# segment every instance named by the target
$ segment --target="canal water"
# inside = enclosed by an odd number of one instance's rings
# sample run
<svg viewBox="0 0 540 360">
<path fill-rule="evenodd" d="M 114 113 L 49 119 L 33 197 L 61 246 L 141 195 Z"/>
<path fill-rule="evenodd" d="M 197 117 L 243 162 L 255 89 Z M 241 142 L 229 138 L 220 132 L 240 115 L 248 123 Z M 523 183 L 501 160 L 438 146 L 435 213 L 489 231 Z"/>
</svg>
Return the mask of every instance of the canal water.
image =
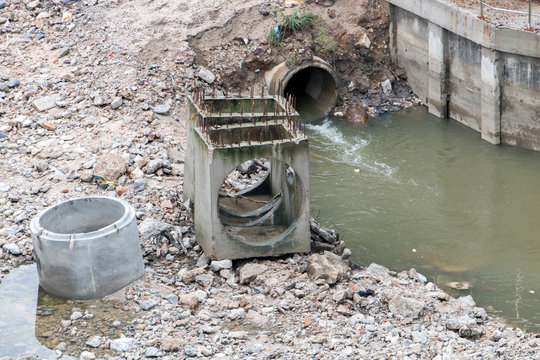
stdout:
<svg viewBox="0 0 540 360">
<path fill-rule="evenodd" d="M 412 267 L 455 296 L 471 295 L 478 304 L 494 311 L 514 325 L 536 332 L 540 331 L 540 153 L 506 146 L 493 146 L 481 140 L 478 133 L 454 121 L 441 120 L 427 113 L 426 109 L 418 108 L 411 111 L 391 114 L 375 119 L 366 127 L 353 127 L 341 118 L 323 118 L 309 124 L 306 131 L 310 139 L 312 216 L 319 218 L 323 225 L 336 228 L 353 253 L 353 260 L 365 265 L 375 261 L 399 272 Z M 444 285 L 454 281 L 471 283 L 472 289 L 457 291 Z"/>
</svg>

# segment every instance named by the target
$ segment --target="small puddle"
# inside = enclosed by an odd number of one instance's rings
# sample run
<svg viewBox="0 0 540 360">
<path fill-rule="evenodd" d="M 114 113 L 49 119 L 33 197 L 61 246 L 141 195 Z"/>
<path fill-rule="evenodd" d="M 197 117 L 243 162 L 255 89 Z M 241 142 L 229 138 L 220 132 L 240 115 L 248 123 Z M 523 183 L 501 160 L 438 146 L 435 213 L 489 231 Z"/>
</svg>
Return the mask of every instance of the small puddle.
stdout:
<svg viewBox="0 0 540 360">
<path fill-rule="evenodd" d="M 57 359 L 56 352 L 52 350 L 58 347 L 65 354 L 78 357 L 82 351 L 92 351 L 97 357 L 111 354 L 109 349 L 91 348 L 85 344 L 91 337 L 96 336 L 111 338 L 118 338 L 122 333 L 126 334 L 130 332 L 131 321 L 133 314 L 119 302 L 98 300 L 72 300 L 59 298 L 46 293 L 39 285 L 39 280 L 35 263 L 14 269 L 1 280 L 0 287 L 0 332 L 0 357 L 21 357 L 31 355 L 36 355 L 46 359 Z M 84 316 L 75 320 L 70 320 L 70 316 L 75 312 L 79 312 Z"/>
</svg>

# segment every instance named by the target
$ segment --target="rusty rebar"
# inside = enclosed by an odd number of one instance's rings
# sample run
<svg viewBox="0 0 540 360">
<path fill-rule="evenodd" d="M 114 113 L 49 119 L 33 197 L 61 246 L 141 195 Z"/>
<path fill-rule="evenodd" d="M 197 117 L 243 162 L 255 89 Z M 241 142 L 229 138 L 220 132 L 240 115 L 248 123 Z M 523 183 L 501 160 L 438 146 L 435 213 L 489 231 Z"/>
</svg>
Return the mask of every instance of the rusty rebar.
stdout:
<svg viewBox="0 0 540 360">
<path fill-rule="evenodd" d="M 255 103 L 254 100 L 252 100 L 252 117 L 254 114 Z"/>
<path fill-rule="evenodd" d="M 269 135 L 271 143 L 273 143 L 273 135 L 271 129 L 269 129 Z"/>
<path fill-rule="evenodd" d="M 254 96 L 254 87 L 252 84 L 250 91 L 250 98 L 253 98 Z"/>
<path fill-rule="evenodd" d="M 232 116 L 232 113 L 233 105 L 231 101 L 230 106 L 230 116 Z"/>
<path fill-rule="evenodd" d="M 264 85 L 262 85 L 261 88 L 261 98 L 264 98 Z"/>
<path fill-rule="evenodd" d="M 213 90 L 213 94 L 212 96 L 215 100 L 216 96 L 216 89 L 214 85 Z"/>
<path fill-rule="evenodd" d="M 267 100 L 265 100 L 264 111 L 264 116 L 267 116 L 268 104 Z"/>
<path fill-rule="evenodd" d="M 228 87 L 225 87 L 225 98 L 228 98 Z"/>
<path fill-rule="evenodd" d="M 239 93 L 238 97 L 241 98 L 242 96 L 242 90 L 240 87 L 239 92 Z"/>
<path fill-rule="evenodd" d="M 224 147 L 224 143 L 223 132 L 220 132 L 221 143 L 221 147 Z"/>
</svg>

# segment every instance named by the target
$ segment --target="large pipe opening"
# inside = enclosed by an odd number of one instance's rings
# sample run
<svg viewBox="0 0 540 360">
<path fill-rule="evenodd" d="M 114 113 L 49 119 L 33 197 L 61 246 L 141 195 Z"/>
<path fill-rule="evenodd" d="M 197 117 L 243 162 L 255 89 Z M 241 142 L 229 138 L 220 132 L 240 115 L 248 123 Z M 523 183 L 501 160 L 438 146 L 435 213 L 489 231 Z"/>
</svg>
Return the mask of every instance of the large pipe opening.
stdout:
<svg viewBox="0 0 540 360">
<path fill-rule="evenodd" d="M 311 113 L 318 112 L 323 114 L 327 114 L 332 110 L 336 103 L 337 99 L 337 89 L 338 83 L 337 76 L 333 68 L 323 60 L 319 58 L 314 58 L 310 61 L 302 64 L 292 69 L 288 67 L 286 63 L 281 63 L 265 74 L 265 78 L 271 94 L 278 94 L 284 96 L 293 95 L 296 99 L 296 108 L 302 113 Z"/>
</svg>

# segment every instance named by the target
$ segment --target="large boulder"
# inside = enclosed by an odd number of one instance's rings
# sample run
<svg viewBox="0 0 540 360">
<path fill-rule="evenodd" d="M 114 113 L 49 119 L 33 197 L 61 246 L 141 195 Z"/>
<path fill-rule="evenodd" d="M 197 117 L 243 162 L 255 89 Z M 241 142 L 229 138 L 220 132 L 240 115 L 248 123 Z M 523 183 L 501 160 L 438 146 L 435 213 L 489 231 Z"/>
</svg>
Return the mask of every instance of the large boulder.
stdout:
<svg viewBox="0 0 540 360">
<path fill-rule="evenodd" d="M 347 120 L 350 124 L 356 125 L 360 125 L 362 126 L 367 125 L 369 119 L 366 110 L 361 106 L 357 106 L 359 107 L 349 107 L 346 111 L 345 116 Z"/>
<path fill-rule="evenodd" d="M 396 317 L 403 318 L 410 318 L 415 319 L 421 315 L 425 307 L 425 303 L 419 300 L 411 298 L 400 296 L 402 295 L 395 295 L 389 303 L 389 309 Z"/>
<path fill-rule="evenodd" d="M 309 263 L 308 272 L 311 277 L 315 280 L 320 279 L 324 279 L 329 284 L 333 284 L 348 276 L 349 267 L 340 256 L 327 251 L 322 254 L 313 254 L 308 259 Z"/>
<path fill-rule="evenodd" d="M 109 154 L 103 156 L 99 158 L 94 168 L 94 174 L 102 177 L 108 181 L 115 181 L 127 171 L 127 166 L 126 162 L 123 157 L 117 154 Z"/>
</svg>

